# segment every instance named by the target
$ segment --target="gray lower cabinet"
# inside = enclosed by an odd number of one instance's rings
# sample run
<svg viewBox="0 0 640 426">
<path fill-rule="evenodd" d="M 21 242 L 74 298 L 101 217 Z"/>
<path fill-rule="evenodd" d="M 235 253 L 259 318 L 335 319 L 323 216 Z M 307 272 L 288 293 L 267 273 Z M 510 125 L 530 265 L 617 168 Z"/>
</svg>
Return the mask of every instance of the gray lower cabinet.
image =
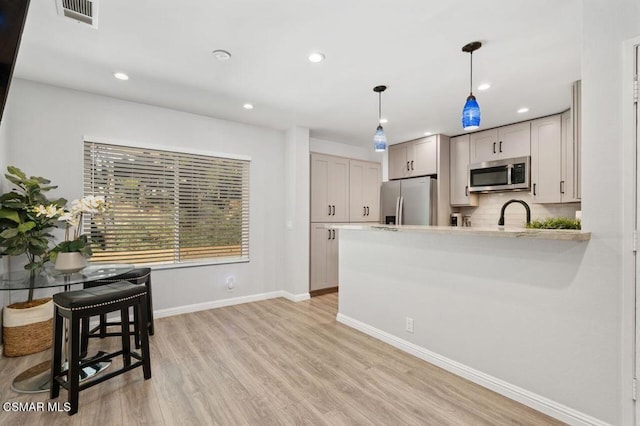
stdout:
<svg viewBox="0 0 640 426">
<path fill-rule="evenodd" d="M 338 229 L 328 229 L 324 226 L 329 223 L 311 223 L 310 242 L 310 291 L 321 290 L 338 286 Z"/>
</svg>

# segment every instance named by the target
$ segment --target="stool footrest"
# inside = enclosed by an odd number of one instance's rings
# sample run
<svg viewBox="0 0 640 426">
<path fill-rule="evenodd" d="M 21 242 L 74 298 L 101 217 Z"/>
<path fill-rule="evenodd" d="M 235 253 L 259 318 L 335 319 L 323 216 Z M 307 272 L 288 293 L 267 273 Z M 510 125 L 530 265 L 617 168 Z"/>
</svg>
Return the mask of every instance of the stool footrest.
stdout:
<svg viewBox="0 0 640 426">
<path fill-rule="evenodd" d="M 142 366 L 144 361 L 140 360 L 135 362 L 116 371 L 106 373 L 96 378 L 80 384 L 78 390 L 80 391 L 84 390 L 109 379 L 127 372 L 133 369 Z M 69 384 L 65 378 L 59 376 L 54 379 L 64 388 L 69 390 Z M 134 357 L 138 359 L 138 356 Z"/>
</svg>

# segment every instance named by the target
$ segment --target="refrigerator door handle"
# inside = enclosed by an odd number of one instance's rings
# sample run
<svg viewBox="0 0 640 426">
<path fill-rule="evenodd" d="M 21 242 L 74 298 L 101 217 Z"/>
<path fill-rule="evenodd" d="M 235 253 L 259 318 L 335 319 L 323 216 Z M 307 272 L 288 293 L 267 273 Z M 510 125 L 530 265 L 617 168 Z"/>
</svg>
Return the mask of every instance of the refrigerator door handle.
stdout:
<svg viewBox="0 0 640 426">
<path fill-rule="evenodd" d="M 402 225 L 403 221 L 403 196 L 400 196 L 399 201 L 399 218 L 397 222 L 397 225 Z"/>
<path fill-rule="evenodd" d="M 398 225 L 399 223 L 400 205 L 400 196 L 398 196 L 396 200 L 395 220 L 395 224 Z"/>
</svg>

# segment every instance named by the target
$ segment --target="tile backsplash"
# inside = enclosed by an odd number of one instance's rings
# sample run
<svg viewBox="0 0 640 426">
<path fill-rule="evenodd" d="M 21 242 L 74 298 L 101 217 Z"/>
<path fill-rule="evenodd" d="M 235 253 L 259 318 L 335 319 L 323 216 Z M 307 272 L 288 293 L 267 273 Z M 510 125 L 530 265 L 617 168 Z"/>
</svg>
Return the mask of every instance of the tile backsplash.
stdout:
<svg viewBox="0 0 640 426">
<path fill-rule="evenodd" d="M 516 199 L 524 201 L 531 207 L 531 220 L 540 220 L 551 217 L 564 217 L 575 218 L 576 211 L 581 209 L 581 203 L 549 204 L 533 204 L 531 200 L 531 194 L 528 192 L 504 192 L 498 193 L 478 194 L 478 207 L 455 207 L 451 210 L 470 217 L 472 227 L 492 227 L 497 225 L 500 215 L 500 211 L 504 203 L 512 199 Z M 517 203 L 513 203 L 507 207 L 505 214 L 505 226 L 518 227 L 524 226 L 526 219 L 525 207 Z"/>
</svg>

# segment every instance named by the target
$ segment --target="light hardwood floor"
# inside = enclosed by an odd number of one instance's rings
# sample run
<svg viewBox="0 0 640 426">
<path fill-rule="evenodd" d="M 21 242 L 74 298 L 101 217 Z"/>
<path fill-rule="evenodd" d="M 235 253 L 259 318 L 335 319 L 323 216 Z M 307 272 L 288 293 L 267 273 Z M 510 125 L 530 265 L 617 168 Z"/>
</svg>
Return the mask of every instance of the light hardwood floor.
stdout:
<svg viewBox="0 0 640 426">
<path fill-rule="evenodd" d="M 152 379 L 144 382 L 140 368 L 81 392 L 79 413 L 69 418 L 65 413 L 26 413 L 0 412 L 0 425 L 127 425 L 131 424 L 172 425 L 218 424 L 225 425 L 317 424 L 326 425 L 374 424 L 379 425 L 548 425 L 561 423 L 529 408 L 465 380 L 352 329 L 336 322 L 338 294 L 327 294 L 297 304 L 280 298 L 156 320 L 156 333 L 151 339 Z M 29 402 L 48 401 L 48 394 L 18 395 L 9 388 L 13 377 L 26 368 L 49 357 L 48 351 L 25 357 L 0 359 L 0 402 L 15 401 Z M 118 338 L 108 338 L 103 340 L 91 339 L 91 350 L 114 347 Z M 62 390 L 59 400 L 66 401 L 66 391 Z"/>
</svg>

